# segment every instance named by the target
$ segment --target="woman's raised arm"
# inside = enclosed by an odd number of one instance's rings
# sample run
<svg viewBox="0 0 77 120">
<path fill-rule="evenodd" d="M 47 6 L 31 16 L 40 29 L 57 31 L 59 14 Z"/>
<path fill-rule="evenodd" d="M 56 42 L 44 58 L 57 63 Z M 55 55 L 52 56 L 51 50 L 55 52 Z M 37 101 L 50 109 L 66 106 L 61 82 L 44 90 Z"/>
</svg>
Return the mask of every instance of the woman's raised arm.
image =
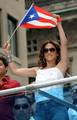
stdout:
<svg viewBox="0 0 77 120">
<path fill-rule="evenodd" d="M 61 22 L 58 22 L 57 27 L 59 32 L 61 47 L 60 45 L 61 51 L 61 59 L 57 66 L 57 68 L 58 66 L 60 70 L 61 70 L 64 74 L 67 69 L 68 65 L 68 41 L 66 37 L 65 33 L 62 26 Z"/>
</svg>

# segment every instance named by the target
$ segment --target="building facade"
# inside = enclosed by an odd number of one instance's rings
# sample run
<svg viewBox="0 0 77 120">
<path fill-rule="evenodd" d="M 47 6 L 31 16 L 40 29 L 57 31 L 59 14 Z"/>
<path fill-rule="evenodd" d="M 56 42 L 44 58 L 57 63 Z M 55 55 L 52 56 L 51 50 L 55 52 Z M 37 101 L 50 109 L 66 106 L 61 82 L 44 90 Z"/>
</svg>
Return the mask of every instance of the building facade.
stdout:
<svg viewBox="0 0 77 120">
<path fill-rule="evenodd" d="M 0 54 L 2 54 L 2 52 L 3 52 L 1 47 L 2 47 L 3 42 L 11 38 L 10 42 L 11 44 L 11 52 L 13 56 L 13 58 L 19 68 L 19 66 L 25 66 L 26 68 L 27 64 L 27 53 L 26 55 L 27 51 L 26 36 L 26 31 L 24 29 L 20 28 L 17 29 L 13 36 L 12 35 L 15 30 L 17 27 L 18 22 L 20 21 L 23 16 L 25 12 L 25 4 L 24 0 L 0 0 Z M 10 71 L 9 69 L 9 74 L 15 79 L 19 80 L 22 84 L 27 83 L 27 78 L 23 78 L 18 76 L 13 75 Z"/>
</svg>

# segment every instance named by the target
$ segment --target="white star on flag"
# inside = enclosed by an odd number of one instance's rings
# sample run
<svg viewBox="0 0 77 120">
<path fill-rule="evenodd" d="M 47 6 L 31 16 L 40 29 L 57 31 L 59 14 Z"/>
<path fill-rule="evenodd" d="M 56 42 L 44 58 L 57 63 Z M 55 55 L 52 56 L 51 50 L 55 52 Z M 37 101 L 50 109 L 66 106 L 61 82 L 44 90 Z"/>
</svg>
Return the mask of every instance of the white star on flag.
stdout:
<svg viewBox="0 0 77 120">
<path fill-rule="evenodd" d="M 33 14 L 32 15 L 31 14 L 29 18 L 33 19 L 32 18 L 36 16 Z"/>
</svg>

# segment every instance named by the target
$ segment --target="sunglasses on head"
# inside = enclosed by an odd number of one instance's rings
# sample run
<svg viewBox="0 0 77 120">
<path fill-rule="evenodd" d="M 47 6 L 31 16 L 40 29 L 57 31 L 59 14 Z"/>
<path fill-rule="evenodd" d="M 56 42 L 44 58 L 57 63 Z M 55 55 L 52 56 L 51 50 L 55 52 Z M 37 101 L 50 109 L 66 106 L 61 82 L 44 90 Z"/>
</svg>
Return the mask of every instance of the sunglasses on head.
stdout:
<svg viewBox="0 0 77 120">
<path fill-rule="evenodd" d="M 22 106 L 22 109 L 26 109 L 30 107 L 29 106 L 28 104 L 24 104 L 20 105 L 18 104 L 13 107 L 17 110 L 19 110 Z"/>
<path fill-rule="evenodd" d="M 51 52 L 53 52 L 57 50 L 54 48 L 44 48 L 44 52 L 46 53 L 50 51 Z"/>
</svg>

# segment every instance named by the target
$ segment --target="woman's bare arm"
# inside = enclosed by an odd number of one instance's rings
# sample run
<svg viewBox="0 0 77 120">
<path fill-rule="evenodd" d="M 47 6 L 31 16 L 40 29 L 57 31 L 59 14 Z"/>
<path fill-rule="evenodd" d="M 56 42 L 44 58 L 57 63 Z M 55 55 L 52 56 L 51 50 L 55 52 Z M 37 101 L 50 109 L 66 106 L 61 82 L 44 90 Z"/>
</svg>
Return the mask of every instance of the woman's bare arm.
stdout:
<svg viewBox="0 0 77 120">
<path fill-rule="evenodd" d="M 11 71 L 15 74 L 21 76 L 31 77 L 36 75 L 37 67 L 29 68 L 18 68 L 14 62 L 13 62 L 11 57 L 10 54 L 10 43 L 7 41 L 3 46 L 3 50 L 5 55 L 7 56 L 8 60 L 8 64 Z"/>
<path fill-rule="evenodd" d="M 67 70 L 68 60 L 68 41 L 65 35 L 61 22 L 58 22 L 57 26 L 59 33 L 61 46 L 61 59 L 57 66 L 64 74 L 66 70 Z"/>
</svg>

